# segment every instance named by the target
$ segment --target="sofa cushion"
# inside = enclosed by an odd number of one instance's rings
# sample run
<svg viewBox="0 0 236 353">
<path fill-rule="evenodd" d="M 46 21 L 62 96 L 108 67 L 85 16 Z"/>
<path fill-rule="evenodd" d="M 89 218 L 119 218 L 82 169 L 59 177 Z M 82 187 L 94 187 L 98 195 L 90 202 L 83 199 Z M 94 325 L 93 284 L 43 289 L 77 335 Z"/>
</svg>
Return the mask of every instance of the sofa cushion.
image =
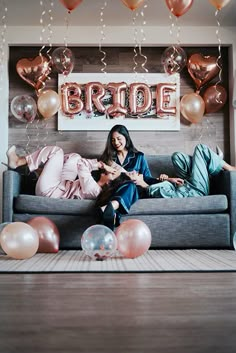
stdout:
<svg viewBox="0 0 236 353">
<path fill-rule="evenodd" d="M 228 201 L 226 195 L 212 195 L 208 196 L 199 197 L 179 198 L 172 198 L 164 199 L 160 198 L 156 199 L 142 199 L 137 201 L 132 207 L 130 211 L 130 215 L 152 215 L 183 214 L 192 214 L 217 213 L 226 211 L 228 207 Z"/>
<path fill-rule="evenodd" d="M 23 194 L 21 194 L 14 199 L 14 212 L 19 213 L 44 214 L 58 214 L 65 215 L 63 214 L 72 215 L 87 215 L 93 213 L 94 209 L 95 201 L 93 200 L 66 199 L 59 199 L 40 196 L 36 196 Z"/>
<path fill-rule="evenodd" d="M 212 196 L 182 198 L 160 199 L 142 199 L 137 201 L 132 207 L 130 211 L 130 215 L 181 214 L 189 214 L 217 213 L 226 211 L 228 207 L 227 197 L 224 195 L 211 195 Z M 20 194 L 14 201 L 14 212 L 19 213 L 46 214 L 88 215 L 95 213 L 94 207 L 95 205 L 95 200 L 63 199 L 56 199 L 45 197 Z"/>
</svg>

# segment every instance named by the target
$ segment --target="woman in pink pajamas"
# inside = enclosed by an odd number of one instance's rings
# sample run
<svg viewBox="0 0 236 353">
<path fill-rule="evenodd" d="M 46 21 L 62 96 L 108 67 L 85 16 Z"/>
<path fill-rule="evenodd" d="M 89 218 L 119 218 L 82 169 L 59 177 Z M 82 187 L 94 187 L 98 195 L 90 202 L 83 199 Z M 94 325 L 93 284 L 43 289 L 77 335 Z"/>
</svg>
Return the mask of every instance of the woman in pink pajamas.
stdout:
<svg viewBox="0 0 236 353">
<path fill-rule="evenodd" d="M 38 169 L 43 164 L 44 166 L 40 175 L 37 181 L 35 192 L 36 196 L 46 196 L 51 198 L 84 199 L 96 199 L 102 190 L 102 187 L 119 176 L 120 172 L 117 172 L 115 169 L 96 159 L 87 159 L 83 158 L 77 153 L 64 154 L 63 150 L 57 146 L 46 146 L 26 156 L 22 157 L 16 154 L 16 147 L 12 146 L 7 152 L 8 161 L 8 165 L 12 170 L 24 165 L 28 165 L 30 172 Z M 100 179 L 97 181 L 93 178 L 91 172 L 102 168 Z"/>
</svg>

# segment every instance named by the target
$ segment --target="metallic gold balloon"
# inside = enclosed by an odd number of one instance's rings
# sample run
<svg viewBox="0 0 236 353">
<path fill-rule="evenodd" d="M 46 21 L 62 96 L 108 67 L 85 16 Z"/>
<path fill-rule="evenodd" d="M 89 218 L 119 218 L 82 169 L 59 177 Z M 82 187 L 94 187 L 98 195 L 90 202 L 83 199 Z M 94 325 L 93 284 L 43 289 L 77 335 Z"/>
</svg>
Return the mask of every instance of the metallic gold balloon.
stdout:
<svg viewBox="0 0 236 353">
<path fill-rule="evenodd" d="M 180 103 L 180 109 L 181 113 L 186 119 L 192 123 L 198 123 L 202 120 L 205 110 L 205 104 L 203 99 L 199 94 L 195 93 L 191 93 L 183 96 Z"/>
<path fill-rule="evenodd" d="M 38 216 L 33 218 L 27 222 L 37 233 L 39 238 L 39 244 L 38 251 L 36 252 L 43 253 L 57 253 L 59 249 L 60 236 L 59 231 L 55 223 L 46 217 L 42 216 Z"/>
<path fill-rule="evenodd" d="M 58 93 L 50 89 L 41 92 L 38 98 L 37 106 L 40 113 L 43 117 L 43 118 L 48 119 L 52 117 L 53 115 L 57 113 L 60 107 L 60 99 Z"/>
<path fill-rule="evenodd" d="M 149 248 L 151 244 L 151 233 L 149 227 L 143 222 L 137 219 L 130 219 L 125 221 L 117 228 L 115 233 L 117 238 L 119 252 L 126 258 L 135 258 L 144 254 Z"/>
<path fill-rule="evenodd" d="M 14 222 L 9 224 L 4 227 L 0 234 L 0 240 L 1 246 L 5 253 L 11 257 L 17 259 L 26 259 L 31 257 L 37 252 L 39 244 L 39 238 L 35 230 L 29 225 L 23 222 Z"/>
</svg>

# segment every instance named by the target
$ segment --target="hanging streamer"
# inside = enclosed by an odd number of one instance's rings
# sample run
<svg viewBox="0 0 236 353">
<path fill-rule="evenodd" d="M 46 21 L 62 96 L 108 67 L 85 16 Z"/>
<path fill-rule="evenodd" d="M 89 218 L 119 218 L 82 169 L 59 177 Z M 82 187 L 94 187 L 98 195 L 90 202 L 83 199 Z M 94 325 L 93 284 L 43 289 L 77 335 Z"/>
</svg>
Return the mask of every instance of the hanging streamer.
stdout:
<svg viewBox="0 0 236 353">
<path fill-rule="evenodd" d="M 215 17 L 217 25 L 216 32 L 216 36 L 218 43 L 218 50 L 217 65 L 219 69 L 218 78 L 219 78 L 215 85 L 216 87 L 217 94 L 216 95 L 216 101 L 221 104 L 222 102 L 220 91 L 220 90 L 217 89 L 218 85 L 221 83 L 222 79 L 222 68 L 221 57 L 222 59 L 221 50 L 221 46 L 220 31 L 221 24 L 218 18 L 219 11 L 218 8 L 215 12 Z"/>
<path fill-rule="evenodd" d="M 170 37 L 174 37 L 173 42 L 177 44 L 175 44 L 165 49 L 163 53 L 161 58 L 161 62 L 165 72 L 169 74 L 172 74 L 181 72 L 184 67 L 186 66 L 187 60 L 187 56 L 182 47 L 181 49 L 180 42 L 180 28 L 179 23 L 178 16 L 175 16 L 175 21 L 173 20 L 173 16 L 171 15 L 175 12 L 171 6 L 170 11 L 169 18 L 171 22 L 170 31 L 169 29 Z"/>
<path fill-rule="evenodd" d="M 0 10 L 1 18 L 0 24 L 1 28 L 1 32 L 0 51 L 0 90 L 4 89 L 3 88 L 2 86 L 3 80 L 3 71 L 5 55 L 5 44 L 6 40 L 5 36 L 6 36 L 7 25 L 6 21 L 7 17 L 7 12 L 8 10 L 6 6 L 5 1 L 2 1 L 0 5 L 1 6 Z"/>
<path fill-rule="evenodd" d="M 100 10 L 100 34 L 101 36 L 99 44 L 99 51 L 102 55 L 101 60 L 102 65 L 101 72 L 105 74 L 107 73 L 106 70 L 107 65 L 105 60 L 107 55 L 105 51 L 102 48 L 102 46 L 106 38 L 105 33 L 106 26 L 104 22 L 104 11 L 107 6 L 107 2 L 106 0 Z"/>
<path fill-rule="evenodd" d="M 148 80 L 146 75 L 144 74 L 149 72 L 146 66 L 147 62 L 147 57 L 142 51 L 143 44 L 146 40 L 146 37 L 144 28 L 146 24 L 145 15 L 144 11 L 147 7 L 146 3 L 139 12 L 135 12 L 132 20 L 133 28 L 134 28 L 133 33 L 134 48 L 133 49 L 134 54 L 133 57 L 133 66 L 134 80 L 138 85 L 138 87 L 144 86 L 148 86 Z M 137 109 L 131 109 L 129 113 L 137 117 L 137 118 L 141 117 L 142 113 L 147 113 L 147 112 L 138 108 L 145 103 L 146 96 L 143 89 L 139 89 L 133 92 L 136 96 L 129 96 L 128 98 L 129 102 L 137 101 L 138 105 Z M 140 72 L 140 68 L 143 75 L 142 80 L 143 84 L 138 82 L 138 73 Z M 137 22 L 140 18 L 141 25 L 137 27 Z M 152 106 L 149 103 L 147 111 Z M 127 94 L 130 95 L 130 89 Z"/>
</svg>

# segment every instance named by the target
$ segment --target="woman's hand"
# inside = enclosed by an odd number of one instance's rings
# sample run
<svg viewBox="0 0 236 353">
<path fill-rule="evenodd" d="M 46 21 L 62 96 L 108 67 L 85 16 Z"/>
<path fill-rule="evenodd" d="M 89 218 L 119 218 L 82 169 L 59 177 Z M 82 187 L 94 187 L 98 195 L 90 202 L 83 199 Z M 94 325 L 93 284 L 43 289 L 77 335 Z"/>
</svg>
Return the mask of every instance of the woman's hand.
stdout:
<svg viewBox="0 0 236 353">
<path fill-rule="evenodd" d="M 159 178 L 157 179 L 161 181 L 168 180 L 169 176 L 165 174 L 160 174 Z"/>
<path fill-rule="evenodd" d="M 103 169 L 108 173 L 114 174 L 118 172 L 117 171 L 114 167 L 108 165 L 101 161 L 98 162 L 98 167 L 99 169 Z"/>
<path fill-rule="evenodd" d="M 144 188 L 148 187 L 148 184 L 144 181 L 143 174 L 140 174 L 135 171 L 131 171 L 133 172 L 128 172 L 127 174 L 130 178 L 135 184 Z"/>
<path fill-rule="evenodd" d="M 184 180 L 180 178 L 168 178 L 168 181 L 172 183 L 177 185 L 178 186 L 182 186 L 184 184 Z"/>
</svg>

